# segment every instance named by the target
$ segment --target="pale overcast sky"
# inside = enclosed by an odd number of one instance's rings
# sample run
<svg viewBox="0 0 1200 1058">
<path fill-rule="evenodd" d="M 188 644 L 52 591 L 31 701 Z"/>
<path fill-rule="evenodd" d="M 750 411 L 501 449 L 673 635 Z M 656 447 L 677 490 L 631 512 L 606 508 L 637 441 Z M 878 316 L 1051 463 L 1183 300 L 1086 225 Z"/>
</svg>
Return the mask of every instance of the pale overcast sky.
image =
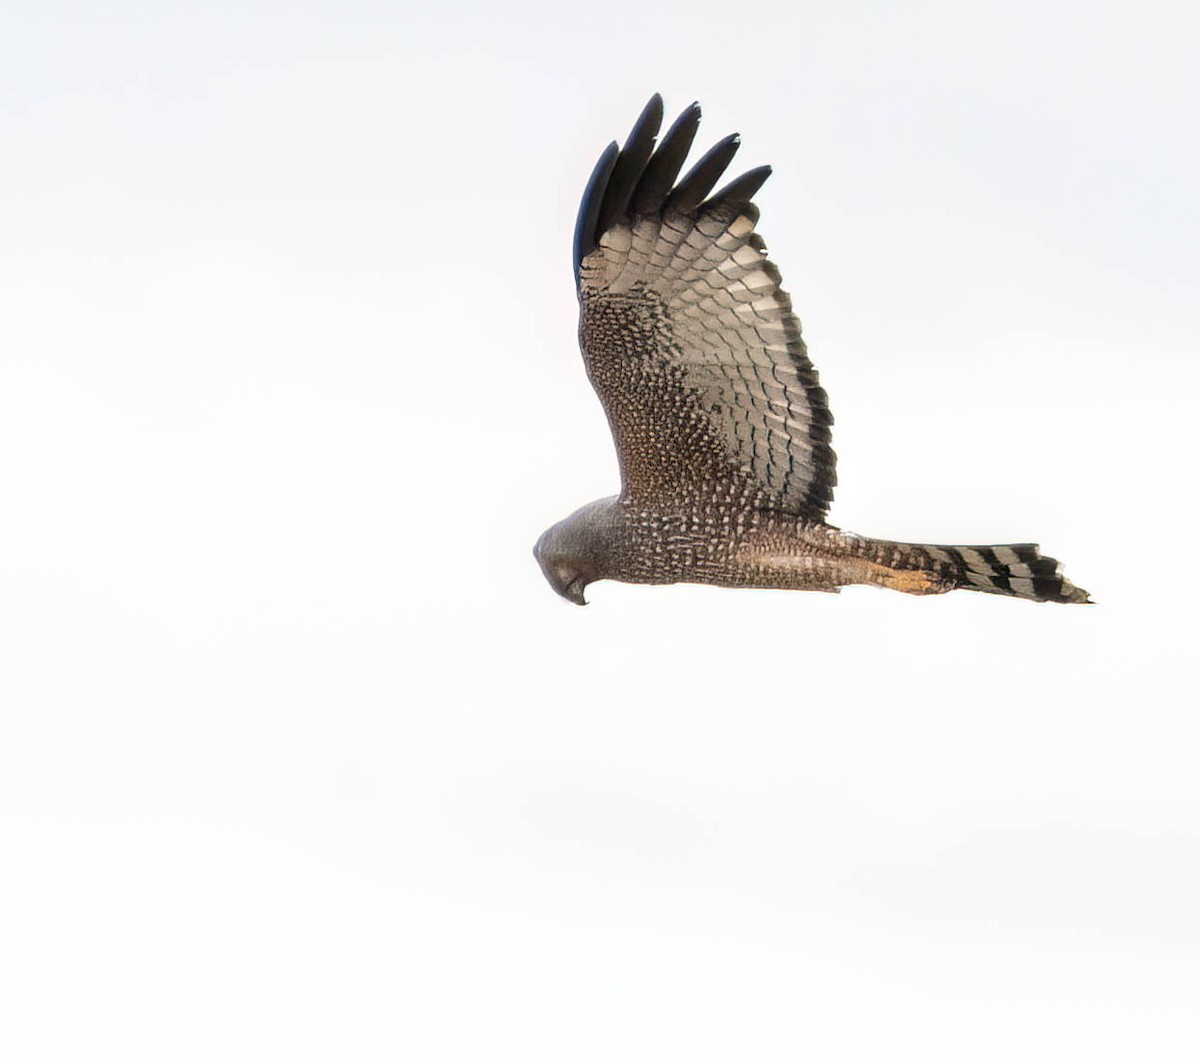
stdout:
<svg viewBox="0 0 1200 1058">
<path fill-rule="evenodd" d="M 1195 1056 L 1200 1045 L 1200 770 L 1194 569 L 1200 294 L 1198 17 L 1187 3 L 783 4 L 10 3 L 0 18 L 0 934 L 0 1052 L 15 1055 L 708 1056 Z M 576 203 L 594 159 L 658 90 L 672 113 L 698 98 L 706 109 L 697 147 L 741 131 L 740 165 L 773 164 L 759 225 L 794 301 L 833 407 L 840 476 L 831 521 L 864 534 L 933 543 L 1039 541 L 1099 605 L 1057 608 L 962 592 L 924 599 L 859 587 L 834 595 L 592 585 L 584 611 L 554 596 L 529 553 L 541 529 L 619 484 L 610 439 L 577 352 L 570 246 Z"/>
</svg>

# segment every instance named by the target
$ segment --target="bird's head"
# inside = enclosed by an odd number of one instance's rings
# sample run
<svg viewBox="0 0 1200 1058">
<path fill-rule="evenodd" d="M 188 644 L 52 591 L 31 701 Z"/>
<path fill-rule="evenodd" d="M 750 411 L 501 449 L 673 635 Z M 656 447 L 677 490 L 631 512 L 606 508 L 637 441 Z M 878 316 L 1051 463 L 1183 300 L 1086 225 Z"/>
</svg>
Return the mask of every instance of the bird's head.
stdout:
<svg viewBox="0 0 1200 1058">
<path fill-rule="evenodd" d="M 565 534 L 562 530 L 563 522 L 544 531 L 532 551 L 546 578 L 557 594 L 578 605 L 586 605 L 584 590 L 592 579 L 586 571 L 587 562 L 584 556 L 563 546 Z"/>
<path fill-rule="evenodd" d="M 588 584 L 605 576 L 604 557 L 607 551 L 607 511 L 613 505 L 610 499 L 588 505 L 545 531 L 537 541 L 533 553 L 548 581 L 557 594 L 578 605 L 585 605 L 584 590 Z"/>
</svg>

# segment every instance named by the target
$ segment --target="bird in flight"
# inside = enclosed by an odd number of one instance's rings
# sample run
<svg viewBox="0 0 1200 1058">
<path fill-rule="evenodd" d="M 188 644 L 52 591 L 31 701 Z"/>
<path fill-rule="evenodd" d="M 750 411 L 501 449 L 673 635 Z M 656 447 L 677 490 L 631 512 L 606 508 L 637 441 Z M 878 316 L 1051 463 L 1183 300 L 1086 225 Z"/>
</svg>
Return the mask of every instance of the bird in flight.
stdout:
<svg viewBox="0 0 1200 1058">
<path fill-rule="evenodd" d="M 700 122 L 699 104 L 688 107 L 660 139 L 664 103 L 657 93 L 645 107 L 622 148 L 613 141 L 598 160 L 581 200 L 574 238 L 574 265 L 580 309 L 580 342 L 587 373 L 606 412 L 620 463 L 621 494 L 589 504 L 542 533 L 533 552 L 550 584 L 563 597 L 582 606 L 586 585 L 601 579 L 650 584 L 689 583 L 834 592 L 846 585 L 868 584 L 921 596 L 965 589 L 1038 601 L 1086 603 L 1090 597 L 1060 574 L 1060 564 L 1029 543 L 981 546 L 913 544 L 866 538 L 826 523 L 836 477 L 829 407 L 777 269 L 767 258 L 753 197 L 772 171 L 766 166 L 750 170 L 712 193 L 740 145 L 736 134 L 722 139 L 677 181 Z"/>
</svg>

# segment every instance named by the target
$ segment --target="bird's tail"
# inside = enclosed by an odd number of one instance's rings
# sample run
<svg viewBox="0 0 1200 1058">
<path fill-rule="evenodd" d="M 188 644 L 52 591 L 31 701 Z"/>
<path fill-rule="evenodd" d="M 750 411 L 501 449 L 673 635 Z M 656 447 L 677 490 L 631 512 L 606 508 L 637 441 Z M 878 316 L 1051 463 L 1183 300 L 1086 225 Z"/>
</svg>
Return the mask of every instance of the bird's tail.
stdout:
<svg viewBox="0 0 1200 1058">
<path fill-rule="evenodd" d="M 1023 598 L 1041 602 L 1089 603 L 1089 593 L 1075 586 L 1061 574 L 1061 563 L 1050 557 L 1041 555 L 1038 545 L 1025 543 L 987 546 L 946 546 L 912 545 L 931 560 L 936 571 L 958 588 Z"/>
</svg>

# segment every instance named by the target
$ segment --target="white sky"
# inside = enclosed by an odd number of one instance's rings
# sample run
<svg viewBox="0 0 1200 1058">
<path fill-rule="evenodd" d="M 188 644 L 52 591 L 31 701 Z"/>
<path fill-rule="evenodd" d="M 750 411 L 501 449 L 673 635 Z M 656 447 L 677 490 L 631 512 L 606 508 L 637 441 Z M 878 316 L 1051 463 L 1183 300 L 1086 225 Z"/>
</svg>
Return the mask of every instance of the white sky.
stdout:
<svg viewBox="0 0 1200 1058">
<path fill-rule="evenodd" d="M 1200 105 L 1191 4 L 504 4 L 46 4 L 9 1 L 0 14 L 0 995 L 0 1052 L 15 1055 L 784 1056 L 1196 1055 L 1200 1035 L 1200 760 L 1194 604 L 1200 247 Z M 1100 605 L 1043 607 L 968 593 L 921 600 L 860 587 L 836 596 L 594 584 L 586 611 L 553 596 L 529 553 L 541 529 L 618 484 L 609 438 L 576 351 L 570 241 L 577 198 L 598 151 L 628 128 L 654 89 L 674 113 L 696 97 L 706 106 L 698 148 L 739 130 L 744 167 L 772 162 L 761 222 L 832 400 L 841 477 L 832 521 L 865 534 L 931 542 L 1040 541 Z"/>
</svg>

